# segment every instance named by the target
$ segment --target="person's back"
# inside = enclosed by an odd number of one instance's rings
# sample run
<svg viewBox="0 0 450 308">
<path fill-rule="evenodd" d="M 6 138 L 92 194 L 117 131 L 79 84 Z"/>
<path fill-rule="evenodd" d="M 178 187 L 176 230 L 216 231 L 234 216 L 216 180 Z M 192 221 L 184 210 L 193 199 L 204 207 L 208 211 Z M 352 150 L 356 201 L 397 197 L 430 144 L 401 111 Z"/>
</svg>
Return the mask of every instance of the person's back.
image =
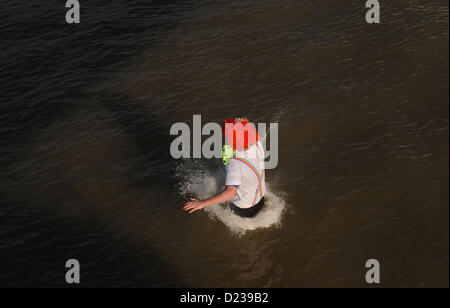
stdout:
<svg viewBox="0 0 450 308">
<path fill-rule="evenodd" d="M 237 192 L 235 198 L 231 200 L 232 204 L 232 208 L 236 214 L 246 217 L 253 217 L 262 207 L 264 202 L 265 186 L 264 157 L 263 147 L 261 143 L 257 142 L 245 150 L 235 152 L 235 156 L 226 167 L 226 179 L 225 184 L 228 186 L 233 186 L 237 188 Z"/>
</svg>

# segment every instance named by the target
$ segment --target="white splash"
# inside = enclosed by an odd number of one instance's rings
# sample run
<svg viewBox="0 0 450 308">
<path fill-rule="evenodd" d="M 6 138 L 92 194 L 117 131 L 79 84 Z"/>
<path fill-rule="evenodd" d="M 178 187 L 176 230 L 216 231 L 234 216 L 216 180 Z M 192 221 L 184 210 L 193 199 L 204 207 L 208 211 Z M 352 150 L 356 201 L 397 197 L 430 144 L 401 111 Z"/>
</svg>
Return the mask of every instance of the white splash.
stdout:
<svg viewBox="0 0 450 308">
<path fill-rule="evenodd" d="M 232 233 L 239 235 L 243 235 L 248 231 L 273 227 L 280 227 L 283 214 L 286 209 L 286 203 L 282 196 L 271 191 L 269 183 L 266 183 L 266 187 L 265 204 L 263 208 L 255 217 L 249 218 L 244 218 L 236 215 L 225 205 L 216 205 L 210 206 L 204 209 L 210 218 L 220 221 L 228 227 Z M 218 166 L 208 166 L 200 161 L 196 160 L 187 160 L 180 164 L 176 170 L 175 175 L 179 182 L 180 190 L 180 194 L 184 197 L 192 197 L 200 199 L 204 199 L 210 197 L 224 189 L 224 171 L 222 167 Z"/>
</svg>

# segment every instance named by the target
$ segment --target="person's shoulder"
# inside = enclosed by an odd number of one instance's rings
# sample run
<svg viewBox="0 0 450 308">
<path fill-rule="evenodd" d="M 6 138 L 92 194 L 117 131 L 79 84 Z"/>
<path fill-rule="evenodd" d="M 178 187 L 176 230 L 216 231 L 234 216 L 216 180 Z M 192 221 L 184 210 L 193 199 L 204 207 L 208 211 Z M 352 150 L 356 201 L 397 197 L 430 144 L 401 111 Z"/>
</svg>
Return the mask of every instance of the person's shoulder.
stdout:
<svg viewBox="0 0 450 308">
<path fill-rule="evenodd" d="M 227 166 L 227 169 L 231 169 L 240 168 L 240 165 L 237 159 L 234 158 L 230 160 Z"/>
<path fill-rule="evenodd" d="M 244 152 L 237 153 L 237 155 L 235 156 L 240 157 L 245 159 L 249 159 L 251 160 L 260 158 L 263 152 L 261 152 L 260 143 L 258 143 L 260 142 L 256 143 L 251 146 Z"/>
<path fill-rule="evenodd" d="M 227 176 L 229 176 L 241 174 L 242 170 L 242 168 L 241 164 L 238 160 L 233 158 L 234 159 L 231 159 L 225 169 Z"/>
</svg>

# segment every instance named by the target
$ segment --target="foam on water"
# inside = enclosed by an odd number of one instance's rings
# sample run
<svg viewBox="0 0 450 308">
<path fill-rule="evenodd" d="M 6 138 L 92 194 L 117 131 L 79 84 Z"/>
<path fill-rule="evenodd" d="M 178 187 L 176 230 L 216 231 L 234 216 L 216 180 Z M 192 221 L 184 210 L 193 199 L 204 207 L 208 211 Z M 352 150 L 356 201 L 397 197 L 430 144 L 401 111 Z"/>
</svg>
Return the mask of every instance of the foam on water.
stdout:
<svg viewBox="0 0 450 308">
<path fill-rule="evenodd" d="M 286 203 L 281 194 L 270 191 L 270 183 L 266 183 L 265 206 L 255 217 L 249 218 L 240 217 L 235 214 L 225 205 L 213 205 L 204 209 L 210 218 L 217 220 L 225 224 L 233 234 L 243 235 L 248 231 L 264 228 L 277 227 L 281 227 L 281 220 L 286 208 Z M 176 170 L 175 175 L 179 182 L 180 193 L 184 198 L 192 197 L 200 199 L 209 198 L 224 189 L 224 168 L 217 165 L 208 165 L 204 161 L 194 160 L 186 160 L 179 164 Z"/>
</svg>

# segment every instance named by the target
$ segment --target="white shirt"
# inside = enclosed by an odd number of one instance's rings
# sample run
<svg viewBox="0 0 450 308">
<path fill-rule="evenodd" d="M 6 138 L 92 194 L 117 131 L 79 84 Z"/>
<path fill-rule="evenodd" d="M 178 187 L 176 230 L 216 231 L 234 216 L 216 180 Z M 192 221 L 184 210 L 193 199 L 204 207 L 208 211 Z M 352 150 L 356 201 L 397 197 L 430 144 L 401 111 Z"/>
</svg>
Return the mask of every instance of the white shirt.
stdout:
<svg viewBox="0 0 450 308">
<path fill-rule="evenodd" d="M 228 186 L 238 186 L 237 192 L 235 198 L 230 202 L 241 208 L 249 208 L 256 204 L 261 200 L 265 193 L 264 151 L 261 143 L 257 142 L 245 151 L 237 151 L 235 158 L 231 159 L 229 163 L 226 167 L 226 177 L 225 184 Z"/>
</svg>

